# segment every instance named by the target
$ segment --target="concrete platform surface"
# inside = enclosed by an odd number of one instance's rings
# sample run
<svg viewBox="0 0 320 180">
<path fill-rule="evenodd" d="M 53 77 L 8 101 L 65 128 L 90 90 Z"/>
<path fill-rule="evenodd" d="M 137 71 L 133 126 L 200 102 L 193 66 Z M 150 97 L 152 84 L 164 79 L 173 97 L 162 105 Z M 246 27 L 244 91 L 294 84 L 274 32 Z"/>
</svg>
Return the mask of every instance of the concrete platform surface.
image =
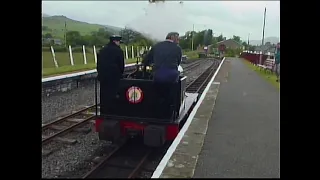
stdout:
<svg viewBox="0 0 320 180">
<path fill-rule="evenodd" d="M 243 60 L 236 58 L 227 58 L 215 80 L 220 82 L 219 94 L 216 100 L 215 105 L 201 152 L 195 169 L 194 178 L 275 178 L 280 177 L 280 92 L 256 73 L 249 69 L 243 62 Z M 208 116 L 204 111 L 203 115 Z M 202 136 L 201 133 L 195 136 Z M 187 174 L 184 177 L 192 175 Z M 181 171 L 181 175 L 185 172 Z M 187 152 L 192 154 L 192 151 Z M 201 139 L 197 137 L 195 139 Z"/>
</svg>

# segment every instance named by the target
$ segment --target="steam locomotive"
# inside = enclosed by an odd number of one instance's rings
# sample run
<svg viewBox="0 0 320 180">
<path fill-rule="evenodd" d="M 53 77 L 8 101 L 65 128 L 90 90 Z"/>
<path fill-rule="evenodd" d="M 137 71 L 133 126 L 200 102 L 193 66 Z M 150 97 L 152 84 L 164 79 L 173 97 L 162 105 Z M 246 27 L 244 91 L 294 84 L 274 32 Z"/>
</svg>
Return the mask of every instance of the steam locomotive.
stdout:
<svg viewBox="0 0 320 180">
<path fill-rule="evenodd" d="M 145 66 L 141 64 L 136 64 L 136 70 L 132 73 L 124 74 L 117 91 L 117 95 L 111 102 L 100 97 L 100 107 L 105 107 L 104 109 L 100 108 L 100 113 L 97 113 L 95 128 L 100 140 L 115 142 L 133 137 L 138 137 L 142 138 L 145 145 L 153 147 L 159 147 L 170 141 L 173 141 L 179 132 L 196 102 L 198 97 L 198 93 L 186 93 L 186 76 L 180 75 L 178 83 L 165 85 L 163 84 L 159 85 L 153 81 L 153 74 L 151 66 Z M 165 91 L 158 91 L 162 86 L 167 88 Z M 96 90 L 96 102 L 98 96 Z M 169 93 L 163 93 L 167 91 Z M 99 93 L 104 93 L 103 91 Z"/>
</svg>

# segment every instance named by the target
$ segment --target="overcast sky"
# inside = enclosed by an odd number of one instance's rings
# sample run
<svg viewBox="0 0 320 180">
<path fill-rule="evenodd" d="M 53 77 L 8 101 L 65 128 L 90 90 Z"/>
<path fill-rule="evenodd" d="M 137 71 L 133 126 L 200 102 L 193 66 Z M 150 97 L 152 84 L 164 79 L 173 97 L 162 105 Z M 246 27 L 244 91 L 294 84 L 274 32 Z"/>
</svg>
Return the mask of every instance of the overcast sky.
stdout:
<svg viewBox="0 0 320 180">
<path fill-rule="evenodd" d="M 251 40 L 259 40 L 262 36 L 264 6 L 267 8 L 265 37 L 275 36 L 280 38 L 280 1 L 183 1 L 182 5 L 177 1 L 167 1 L 163 4 L 151 5 L 146 1 L 42 1 L 42 12 L 51 15 L 63 15 L 76 20 L 105 25 L 111 25 L 121 27 L 127 26 L 132 27 L 138 30 L 144 30 L 151 35 L 153 33 L 157 36 L 162 37 L 169 31 L 177 31 L 181 33 L 192 29 L 193 23 L 196 31 L 211 28 L 216 36 L 222 33 L 229 38 L 233 35 L 239 35 L 242 40 L 247 39 L 249 32 Z"/>
</svg>

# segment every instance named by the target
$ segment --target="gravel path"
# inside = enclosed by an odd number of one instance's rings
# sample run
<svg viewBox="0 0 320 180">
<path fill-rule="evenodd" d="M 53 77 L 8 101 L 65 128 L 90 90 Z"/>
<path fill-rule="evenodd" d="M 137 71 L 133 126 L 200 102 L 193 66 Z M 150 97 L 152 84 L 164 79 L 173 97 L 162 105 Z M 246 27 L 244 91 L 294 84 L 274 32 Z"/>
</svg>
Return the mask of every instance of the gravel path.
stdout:
<svg viewBox="0 0 320 180">
<path fill-rule="evenodd" d="M 86 125 L 93 130 L 87 134 L 82 134 L 76 133 L 77 138 L 73 137 L 76 135 L 71 134 L 67 135 L 66 138 L 71 137 L 77 139 L 78 143 L 72 145 L 50 144 L 44 148 L 55 149 L 60 149 L 47 156 L 42 157 L 42 178 L 56 178 L 62 175 L 69 177 L 75 177 L 83 175 L 83 173 L 87 171 L 91 164 L 87 160 L 95 154 L 103 152 L 106 153 L 114 147 L 99 141 L 96 133 L 95 133 L 93 124 Z M 68 92 L 59 94 L 54 96 L 50 96 L 47 98 L 42 100 L 43 104 L 43 116 L 54 115 L 56 116 L 61 115 L 60 109 L 61 111 L 68 109 L 69 114 L 73 110 L 82 106 L 86 105 L 93 104 L 94 100 L 94 88 L 92 84 L 87 83 L 87 85 L 80 88 L 72 90 Z M 188 81 L 195 78 L 209 66 L 213 62 L 206 62 L 188 74 Z M 46 117 L 42 122 L 48 122 L 50 118 Z"/>
</svg>

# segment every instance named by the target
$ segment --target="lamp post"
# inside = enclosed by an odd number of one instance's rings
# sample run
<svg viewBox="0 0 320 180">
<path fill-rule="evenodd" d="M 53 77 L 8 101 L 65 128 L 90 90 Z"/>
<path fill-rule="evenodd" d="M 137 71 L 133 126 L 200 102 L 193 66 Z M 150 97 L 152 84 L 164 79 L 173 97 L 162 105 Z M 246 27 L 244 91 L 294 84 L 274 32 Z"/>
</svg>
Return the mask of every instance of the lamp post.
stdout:
<svg viewBox="0 0 320 180">
<path fill-rule="evenodd" d="M 247 46 L 247 50 L 249 50 L 249 46 L 250 44 L 249 39 L 250 37 L 250 33 L 248 33 L 248 37 Z"/>
<path fill-rule="evenodd" d="M 263 25 L 262 38 L 261 51 L 262 51 L 260 55 L 259 62 L 260 65 L 262 62 L 262 56 L 264 52 L 264 46 L 263 48 L 264 44 L 264 39 L 265 27 L 266 13 L 266 8 L 265 6 L 264 15 L 264 21 Z"/>
</svg>

